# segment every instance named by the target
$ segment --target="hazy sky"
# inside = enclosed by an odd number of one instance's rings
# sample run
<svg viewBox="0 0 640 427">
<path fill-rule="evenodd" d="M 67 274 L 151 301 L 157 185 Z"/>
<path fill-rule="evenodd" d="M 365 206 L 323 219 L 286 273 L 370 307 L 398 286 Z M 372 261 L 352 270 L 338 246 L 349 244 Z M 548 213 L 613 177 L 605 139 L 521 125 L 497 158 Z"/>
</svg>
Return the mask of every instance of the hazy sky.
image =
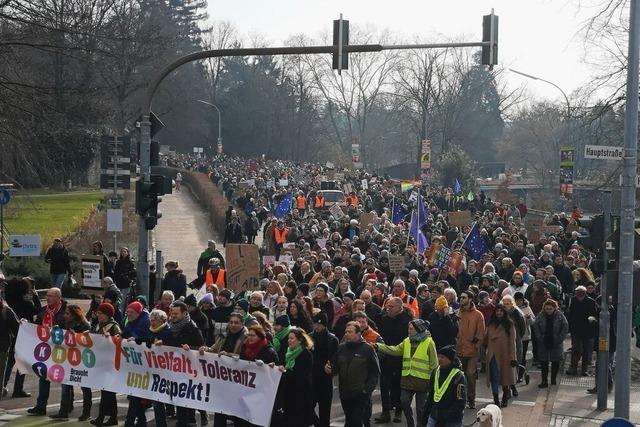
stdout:
<svg viewBox="0 0 640 427">
<path fill-rule="evenodd" d="M 588 81 L 591 74 L 590 68 L 581 61 L 585 53 L 580 27 L 595 10 L 583 5 L 579 10 L 576 0 L 468 0 L 464 1 L 408 0 L 385 1 L 379 0 L 208 0 L 210 20 L 231 21 L 242 35 L 253 33 L 262 35 L 274 45 L 280 45 L 289 35 L 303 33 L 314 36 L 331 29 L 332 20 L 337 19 L 340 13 L 354 25 L 372 24 L 402 34 L 408 40 L 414 35 L 437 41 L 439 35 L 458 38 L 463 35 L 466 41 L 481 41 L 482 15 L 488 14 L 493 7 L 499 18 L 499 67 L 516 69 L 554 82 L 569 94 L 575 89 Z M 508 84 L 515 87 L 526 83 L 527 94 L 538 99 L 563 100 L 561 94 L 552 86 L 507 73 Z"/>
</svg>

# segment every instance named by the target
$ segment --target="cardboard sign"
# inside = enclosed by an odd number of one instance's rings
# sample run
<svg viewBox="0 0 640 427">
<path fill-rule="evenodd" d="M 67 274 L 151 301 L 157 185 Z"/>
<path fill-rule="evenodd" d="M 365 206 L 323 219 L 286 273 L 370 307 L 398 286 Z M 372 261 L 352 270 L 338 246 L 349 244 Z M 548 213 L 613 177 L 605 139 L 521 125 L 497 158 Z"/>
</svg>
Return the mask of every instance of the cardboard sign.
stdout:
<svg viewBox="0 0 640 427">
<path fill-rule="evenodd" d="M 449 223 L 450 227 L 462 227 L 470 225 L 472 220 L 471 212 L 467 210 L 468 211 L 449 212 L 448 217 L 449 215 Z"/>
<path fill-rule="evenodd" d="M 360 216 L 360 230 L 363 231 L 367 229 L 369 225 L 373 223 L 377 216 L 375 212 L 372 212 L 368 213 L 362 213 Z"/>
<path fill-rule="evenodd" d="M 345 216 L 341 208 L 336 204 L 335 204 L 329 208 L 329 211 L 333 217 L 337 220 L 339 220 L 343 217 Z"/>
<path fill-rule="evenodd" d="M 397 273 L 405 269 L 405 260 L 404 256 L 393 256 L 393 255 L 389 257 L 389 267 L 391 272 Z"/>
<path fill-rule="evenodd" d="M 352 194 L 350 193 L 354 192 L 353 187 L 353 185 L 349 183 L 345 183 L 347 184 L 344 184 L 344 190 L 345 194 Z"/>
<path fill-rule="evenodd" d="M 236 294 L 249 290 L 255 290 L 259 289 L 260 259 L 258 246 L 250 244 L 228 244 L 225 249 L 226 259 L 226 270 L 228 287 Z"/>
<path fill-rule="evenodd" d="M 276 257 L 273 255 L 264 255 L 262 258 L 262 263 L 265 267 L 267 266 L 274 265 L 276 261 Z"/>
</svg>

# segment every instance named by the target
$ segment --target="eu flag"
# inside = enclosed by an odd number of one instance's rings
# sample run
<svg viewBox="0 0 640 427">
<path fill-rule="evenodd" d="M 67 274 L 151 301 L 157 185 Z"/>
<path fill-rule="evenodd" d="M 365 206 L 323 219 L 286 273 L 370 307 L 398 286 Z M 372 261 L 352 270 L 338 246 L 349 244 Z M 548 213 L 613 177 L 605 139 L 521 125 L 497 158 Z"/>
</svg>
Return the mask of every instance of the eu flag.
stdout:
<svg viewBox="0 0 640 427">
<path fill-rule="evenodd" d="M 275 217 L 279 219 L 284 217 L 286 215 L 291 211 L 292 203 L 292 193 L 287 193 L 287 194 L 284 199 L 280 202 L 276 209 L 274 213 Z"/>
<path fill-rule="evenodd" d="M 406 215 L 406 211 L 400 202 L 396 202 L 394 198 L 392 205 L 392 220 L 393 224 L 398 224 L 403 220 Z"/>
<path fill-rule="evenodd" d="M 456 178 L 453 190 L 454 194 L 457 195 L 461 193 L 462 191 L 461 185 L 458 180 L 457 178 Z"/>
<path fill-rule="evenodd" d="M 463 246 L 467 249 L 469 253 L 474 260 L 479 261 L 483 254 L 489 251 L 489 247 L 487 242 L 485 238 L 480 234 L 480 225 L 476 222 L 473 226 L 466 238 Z"/>
<path fill-rule="evenodd" d="M 414 240 L 416 242 L 417 252 L 422 252 L 428 248 L 428 243 L 426 237 L 422 231 L 420 226 L 418 222 L 416 211 L 412 211 L 411 220 L 409 227 L 409 231 L 410 235 Z"/>
<path fill-rule="evenodd" d="M 417 200 L 418 212 L 418 216 L 417 220 L 418 220 L 419 227 L 422 227 L 427 221 L 427 210 L 424 203 L 424 199 L 422 195 L 419 195 Z"/>
</svg>

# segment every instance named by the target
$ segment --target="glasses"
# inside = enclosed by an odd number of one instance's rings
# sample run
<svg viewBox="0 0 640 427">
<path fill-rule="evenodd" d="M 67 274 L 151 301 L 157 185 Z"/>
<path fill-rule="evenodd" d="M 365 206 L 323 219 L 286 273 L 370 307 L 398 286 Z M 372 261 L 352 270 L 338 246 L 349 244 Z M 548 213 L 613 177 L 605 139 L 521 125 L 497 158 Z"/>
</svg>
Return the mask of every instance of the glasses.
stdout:
<svg viewBox="0 0 640 427">
<path fill-rule="evenodd" d="M 248 336 L 246 337 L 257 337 L 257 334 L 253 333 L 254 334 L 250 333 L 246 335 Z"/>
</svg>

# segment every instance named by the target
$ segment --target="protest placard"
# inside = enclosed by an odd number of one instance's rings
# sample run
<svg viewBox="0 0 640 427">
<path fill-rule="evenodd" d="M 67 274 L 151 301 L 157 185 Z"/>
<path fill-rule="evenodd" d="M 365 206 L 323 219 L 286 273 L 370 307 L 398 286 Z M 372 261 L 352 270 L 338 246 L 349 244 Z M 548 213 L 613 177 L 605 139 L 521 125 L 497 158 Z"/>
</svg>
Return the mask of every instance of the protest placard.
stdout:
<svg viewBox="0 0 640 427">
<path fill-rule="evenodd" d="M 335 204 L 329 208 L 329 211 L 333 217 L 337 220 L 340 220 L 343 216 L 344 218 L 344 214 L 341 208 L 336 204 Z"/>
<path fill-rule="evenodd" d="M 448 212 L 449 220 L 449 227 L 464 227 L 470 225 L 472 220 L 471 212 L 467 210 L 466 211 Z"/>
<path fill-rule="evenodd" d="M 103 257 L 98 255 L 83 255 L 81 257 L 82 285 L 83 288 L 101 291 L 103 287 L 102 284 L 102 280 L 104 268 L 103 263 Z"/>
<path fill-rule="evenodd" d="M 397 273 L 401 271 L 405 268 L 405 260 L 404 256 L 400 256 L 392 255 L 389 258 L 389 268 L 391 272 Z"/>
<path fill-rule="evenodd" d="M 53 383 L 103 390 L 184 407 L 236 416 L 261 426 L 268 426 L 276 393 L 282 373 L 266 365 L 259 366 L 255 363 L 209 353 L 201 355 L 196 351 L 162 345 L 149 348 L 144 344 L 123 340 L 118 336 L 106 337 L 101 334 L 77 333 L 55 327 L 51 329 L 39 325 L 21 323 L 15 347 L 16 364 L 20 372 L 38 375 Z"/>
<path fill-rule="evenodd" d="M 227 283 L 229 288 L 236 294 L 248 290 L 257 290 L 259 287 L 260 260 L 258 246 L 249 244 L 229 244 L 225 247 Z"/>
<path fill-rule="evenodd" d="M 369 225 L 373 223 L 377 216 L 375 212 L 371 212 L 367 213 L 362 213 L 360 216 L 360 230 L 363 231 L 367 229 Z"/>
</svg>

